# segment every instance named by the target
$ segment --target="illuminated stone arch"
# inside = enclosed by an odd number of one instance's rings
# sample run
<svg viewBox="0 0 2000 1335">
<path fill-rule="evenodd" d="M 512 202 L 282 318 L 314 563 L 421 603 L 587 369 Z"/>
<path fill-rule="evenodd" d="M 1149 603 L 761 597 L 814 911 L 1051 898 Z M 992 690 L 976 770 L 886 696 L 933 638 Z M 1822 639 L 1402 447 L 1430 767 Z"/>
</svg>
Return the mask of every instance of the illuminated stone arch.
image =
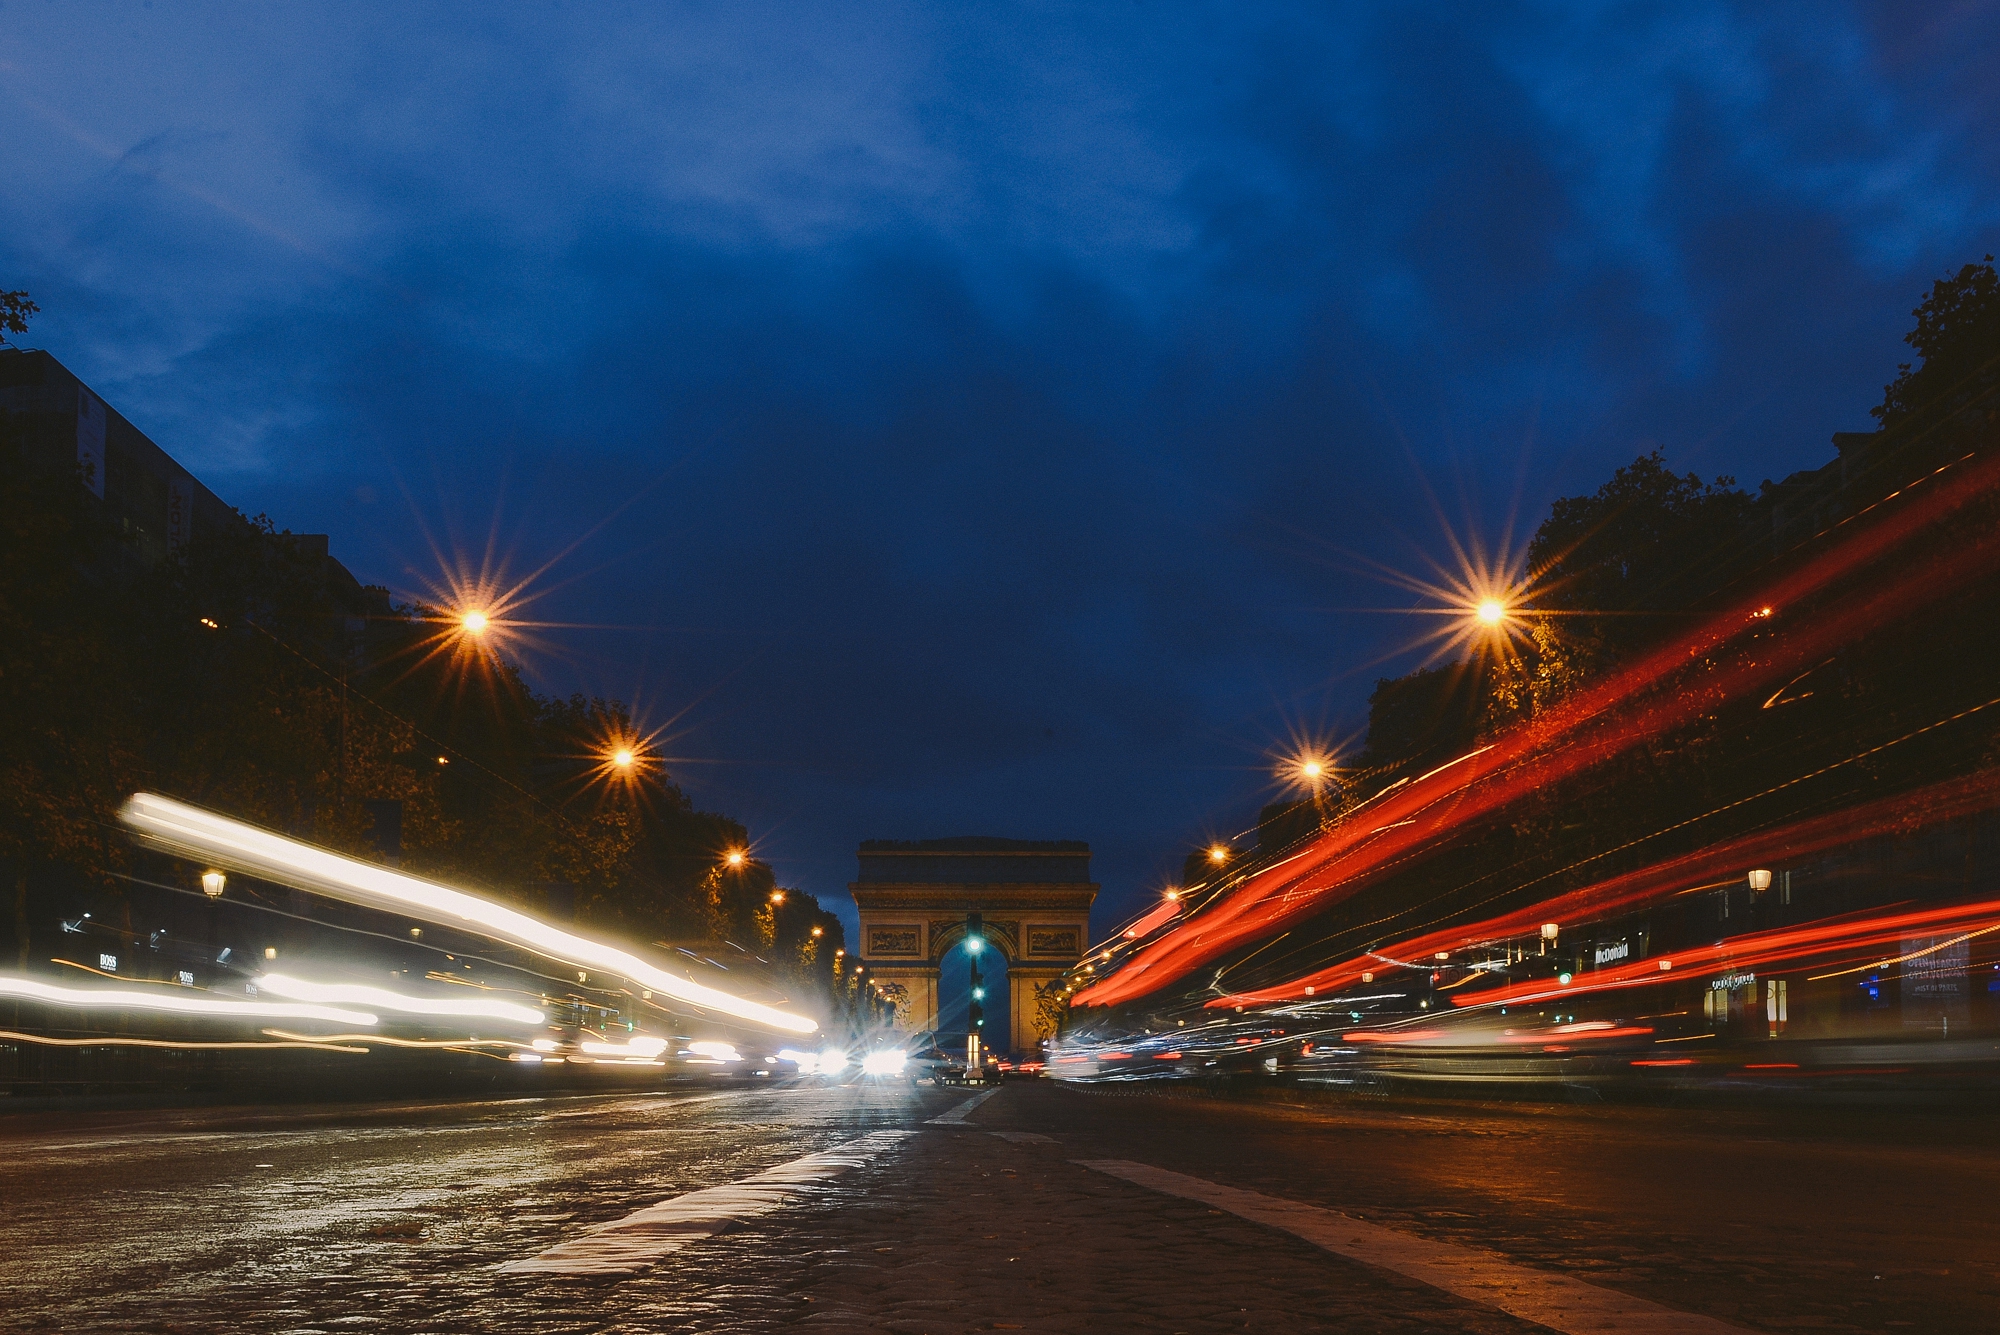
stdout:
<svg viewBox="0 0 2000 1335">
<path fill-rule="evenodd" d="M 937 1027 L 940 961 L 964 938 L 969 914 L 981 914 L 981 936 L 1005 959 L 1009 977 L 1009 1044 L 1024 1056 L 1049 1034 L 1045 997 L 1089 946 L 1088 915 L 1099 886 L 1090 880 L 1088 844 L 1078 841 L 1033 841 L 968 837 L 917 841 L 869 841 L 859 845 L 859 878 L 849 885 L 861 915 L 858 957 L 878 984 L 900 986 L 907 1004 L 897 1006 L 897 1028 L 915 1032 Z"/>
</svg>

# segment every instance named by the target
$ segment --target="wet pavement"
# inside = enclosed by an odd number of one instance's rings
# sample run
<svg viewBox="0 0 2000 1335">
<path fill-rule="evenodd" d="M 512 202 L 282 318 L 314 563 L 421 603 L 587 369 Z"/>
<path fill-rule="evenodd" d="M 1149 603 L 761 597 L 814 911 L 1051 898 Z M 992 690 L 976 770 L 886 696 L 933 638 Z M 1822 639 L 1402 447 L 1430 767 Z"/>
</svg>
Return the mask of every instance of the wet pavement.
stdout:
<svg viewBox="0 0 2000 1335">
<path fill-rule="evenodd" d="M 131 1331 L 830 1331 L 1535 1331 L 1546 1327 L 1346 1254 L 1330 1243 L 1085 1165 L 1110 1160 L 1160 1168 L 1329 1221 L 1364 1220 L 1415 1246 L 1445 1242 L 1519 1275 L 1572 1275 L 1611 1295 L 1758 1330 L 1982 1330 L 2000 1325 L 2000 1247 L 1990 1220 L 2000 1193 L 2000 1138 L 1987 1118 L 1894 1111 L 1754 1111 L 1215 1100 L 1019 1083 L 964 1111 L 967 1093 L 889 1085 L 764 1087 L 465 1103 L 22 1116 L 0 1119 L 0 1330 Z M 660 1203 L 679 1200 L 678 1237 L 624 1274 L 545 1274 L 521 1263 L 575 1253 L 608 1226 L 641 1256 Z M 689 1225 L 710 1199 L 741 1216 Z"/>
</svg>

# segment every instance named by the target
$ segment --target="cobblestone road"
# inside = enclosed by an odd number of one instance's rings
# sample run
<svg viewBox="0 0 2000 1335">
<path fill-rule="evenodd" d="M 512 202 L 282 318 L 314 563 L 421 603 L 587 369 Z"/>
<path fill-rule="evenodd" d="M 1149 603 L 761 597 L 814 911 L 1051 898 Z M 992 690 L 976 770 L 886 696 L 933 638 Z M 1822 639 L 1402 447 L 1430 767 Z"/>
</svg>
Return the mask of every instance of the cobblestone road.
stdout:
<svg viewBox="0 0 2000 1335">
<path fill-rule="evenodd" d="M 1083 1160 L 1132 1160 L 1384 1225 L 1405 1237 L 1447 1242 L 1755 1330 L 1993 1330 L 2000 1262 L 1988 1220 L 2000 1190 L 2000 1151 L 1985 1120 L 1894 1115 L 1224 1102 L 1083 1092 L 1040 1084 L 1009 1086 L 954 1125 L 932 1123 L 966 1099 L 958 1091 L 811 1087 L 262 1113 L 208 1112 L 1 1120 L 0 1329 L 100 1331 L 807 1331 L 1529 1331 L 1544 1327 L 1327 1251 L 1291 1234 L 1083 1166 Z M 622 1278 L 507 1273 L 500 1270 L 635 1211 L 864 1139 L 881 1152 L 787 1194 L 782 1204 Z"/>
</svg>

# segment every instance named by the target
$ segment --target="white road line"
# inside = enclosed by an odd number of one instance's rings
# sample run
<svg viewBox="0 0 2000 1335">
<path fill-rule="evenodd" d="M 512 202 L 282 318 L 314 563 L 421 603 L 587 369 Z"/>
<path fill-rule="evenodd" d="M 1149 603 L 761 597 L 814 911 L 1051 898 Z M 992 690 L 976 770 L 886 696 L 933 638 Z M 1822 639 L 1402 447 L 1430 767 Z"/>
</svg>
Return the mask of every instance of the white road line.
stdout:
<svg viewBox="0 0 2000 1335">
<path fill-rule="evenodd" d="M 963 1125 L 966 1121 L 966 1115 L 981 1104 L 996 1095 L 1000 1091 L 998 1087 L 985 1091 L 962 1102 L 942 1115 L 928 1120 L 927 1125 Z"/>
<path fill-rule="evenodd" d="M 649 1267 L 673 1251 L 721 1232 L 738 1222 L 771 1212 L 816 1183 L 863 1163 L 916 1133 L 905 1129 L 878 1132 L 777 1166 L 734 1183 L 687 1193 L 594 1227 L 536 1255 L 497 1266 L 499 1272 L 580 1275 L 632 1274 Z"/>
<path fill-rule="evenodd" d="M 1291 1233 L 1327 1251 L 1382 1269 L 1389 1270 L 1568 1335 L 1741 1335 L 1742 1328 L 1706 1316 L 1685 1312 L 1555 1273 L 1522 1265 L 1493 1252 L 1429 1240 L 1351 1218 L 1318 1207 L 1227 1186 L 1143 1164 L 1119 1160 L 1076 1161 L 1084 1166 L 1162 1193 L 1199 1201 L 1249 1220 Z"/>
</svg>

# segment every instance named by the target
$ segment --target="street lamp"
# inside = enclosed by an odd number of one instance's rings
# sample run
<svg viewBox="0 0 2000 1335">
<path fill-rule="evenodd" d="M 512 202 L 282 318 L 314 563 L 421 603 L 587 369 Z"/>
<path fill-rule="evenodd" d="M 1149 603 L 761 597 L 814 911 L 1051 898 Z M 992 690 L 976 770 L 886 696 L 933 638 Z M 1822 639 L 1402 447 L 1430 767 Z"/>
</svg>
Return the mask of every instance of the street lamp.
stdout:
<svg viewBox="0 0 2000 1335">
<path fill-rule="evenodd" d="M 217 947 L 219 909 L 216 907 L 226 888 L 226 876 L 218 870 L 211 869 L 202 874 L 200 881 L 203 892 L 211 906 L 208 924 L 208 948 L 212 953 Z M 229 952 L 225 948 L 217 958 L 219 963 Z"/>
<path fill-rule="evenodd" d="M 742 867 L 746 856 L 742 850 L 728 850 L 724 860 L 732 868 Z"/>
<path fill-rule="evenodd" d="M 775 905 L 782 905 L 785 901 L 786 897 L 785 892 L 781 889 L 771 891 L 769 898 L 771 903 Z"/>
<path fill-rule="evenodd" d="M 1753 892 L 1761 893 L 1769 889 L 1773 881 L 1773 873 L 1766 869 L 1756 869 L 1749 872 L 1747 876 L 1748 885 Z"/>
<path fill-rule="evenodd" d="M 1209 850 L 1209 858 L 1212 863 L 1219 864 L 1226 862 L 1229 856 L 1229 850 L 1225 845 L 1215 844 Z"/>
<path fill-rule="evenodd" d="M 490 623 L 488 615 L 484 611 L 474 610 L 465 612 L 461 618 L 461 625 L 466 632 L 475 635 L 482 635 L 488 628 Z"/>
</svg>

